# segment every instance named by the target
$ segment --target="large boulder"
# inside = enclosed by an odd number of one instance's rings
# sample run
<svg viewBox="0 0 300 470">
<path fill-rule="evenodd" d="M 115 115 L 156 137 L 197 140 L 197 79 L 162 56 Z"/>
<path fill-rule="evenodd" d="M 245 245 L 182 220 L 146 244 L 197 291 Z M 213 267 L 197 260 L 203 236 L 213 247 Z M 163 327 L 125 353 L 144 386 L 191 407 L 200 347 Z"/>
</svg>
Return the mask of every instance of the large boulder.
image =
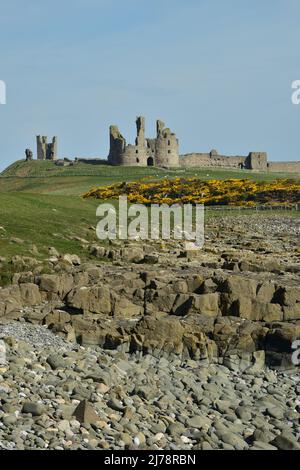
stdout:
<svg viewBox="0 0 300 470">
<path fill-rule="evenodd" d="M 113 311 L 113 315 L 117 318 L 121 317 L 122 318 L 127 318 L 138 317 L 142 315 L 144 311 L 143 307 L 135 304 L 129 300 L 124 296 L 118 296 L 116 295 L 114 299 Z"/>
<path fill-rule="evenodd" d="M 72 290 L 74 283 L 72 274 L 45 274 L 40 276 L 39 281 L 40 290 L 45 292 L 49 294 L 57 294 L 59 298 L 64 299 L 68 293 Z"/>
<path fill-rule="evenodd" d="M 276 288 L 274 283 L 270 281 L 265 281 L 258 286 L 256 298 L 258 302 L 265 303 L 269 303 L 273 300 Z"/>
<path fill-rule="evenodd" d="M 265 344 L 266 356 L 266 361 L 269 366 L 276 368 L 292 368 L 295 366 L 292 362 L 292 356 L 293 350 L 292 346 L 294 341 L 300 337 L 300 322 L 296 322 L 295 324 L 279 323 L 269 330 L 267 335 Z"/>
<path fill-rule="evenodd" d="M 188 313 L 192 311 L 193 301 L 194 301 L 193 297 L 189 294 L 185 294 L 181 293 L 176 296 L 172 309 L 173 314 L 177 316 L 184 316 L 188 314 Z"/>
<path fill-rule="evenodd" d="M 280 287 L 276 293 L 277 298 L 277 302 L 285 306 L 293 306 L 297 303 L 300 303 L 300 287 L 296 286 L 292 286 L 288 287 Z"/>
<path fill-rule="evenodd" d="M 193 308 L 197 313 L 209 316 L 213 316 L 214 317 L 219 315 L 220 313 L 219 303 L 220 299 L 220 294 L 216 292 L 214 293 L 208 293 L 200 295 L 194 295 L 193 298 Z"/>
<path fill-rule="evenodd" d="M 284 306 L 283 309 L 283 320 L 285 321 L 296 320 L 300 320 L 300 303 L 295 303 L 294 305 L 290 306 Z"/>
<path fill-rule="evenodd" d="M 173 291 L 171 287 L 167 286 L 157 290 L 152 289 L 147 291 L 145 297 L 148 310 L 149 308 L 156 312 L 167 312 L 167 313 L 171 312 L 173 306 L 176 298 L 176 294 Z M 152 306 L 147 305 L 152 303 Z"/>
<path fill-rule="evenodd" d="M 42 300 L 41 295 L 39 289 L 37 285 L 32 283 L 23 283 L 25 284 L 20 284 L 20 293 L 23 305 L 26 306 L 32 306 L 40 304 Z"/>
<path fill-rule="evenodd" d="M 111 314 L 112 311 L 111 294 L 109 287 L 105 286 L 98 286 L 97 285 L 90 287 L 82 287 L 73 289 L 67 296 L 67 304 L 71 307 L 85 311 L 100 314 Z"/>
<path fill-rule="evenodd" d="M 183 322 L 177 317 L 166 315 L 160 315 L 158 316 L 146 316 L 136 326 L 131 337 L 132 349 L 139 349 L 151 353 L 155 355 L 163 353 L 179 355 L 196 359 L 204 359 L 216 355 L 217 351 L 216 347 L 213 341 L 209 340 L 200 328 Z"/>
<path fill-rule="evenodd" d="M 230 275 L 225 281 L 222 287 L 222 292 L 228 293 L 232 300 L 239 298 L 241 295 L 245 297 L 251 298 L 255 298 L 257 293 L 259 281 L 249 277 L 244 277 L 240 275 Z"/>
<path fill-rule="evenodd" d="M 11 286 L 4 288 L 0 288 L 0 316 L 4 316 L 14 311 L 14 310 L 22 308 L 22 300 L 19 286 L 17 285 L 11 285 Z"/>
<path fill-rule="evenodd" d="M 122 249 L 120 255 L 122 260 L 125 261 L 135 263 L 140 263 L 144 258 L 144 251 L 142 247 L 132 245 Z"/>
<path fill-rule="evenodd" d="M 230 313 L 235 316 L 256 321 L 264 321 L 268 322 L 277 321 L 281 321 L 283 318 L 283 312 L 281 306 L 278 304 L 264 303 L 248 297 L 243 297 L 242 295 L 236 300 L 232 302 L 230 309 Z"/>
</svg>

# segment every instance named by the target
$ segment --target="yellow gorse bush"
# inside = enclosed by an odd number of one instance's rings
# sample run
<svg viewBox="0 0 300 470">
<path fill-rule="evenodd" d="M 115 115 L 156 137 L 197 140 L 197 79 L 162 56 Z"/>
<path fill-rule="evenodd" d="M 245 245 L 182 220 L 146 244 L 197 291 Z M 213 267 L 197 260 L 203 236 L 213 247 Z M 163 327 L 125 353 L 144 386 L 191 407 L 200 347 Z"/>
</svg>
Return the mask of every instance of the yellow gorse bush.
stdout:
<svg viewBox="0 0 300 470">
<path fill-rule="evenodd" d="M 249 206 L 257 204 L 290 204 L 300 202 L 300 181 L 285 179 L 280 179 L 270 182 L 258 182 L 247 179 L 234 179 L 202 181 L 196 178 L 179 178 L 167 179 L 147 183 L 144 179 L 138 182 L 124 182 L 96 188 L 93 188 L 82 196 L 85 198 L 95 198 L 103 200 L 115 199 L 122 195 L 126 195 L 129 202 L 134 203 L 149 204 L 153 203 L 160 204 L 165 203 L 169 205 L 176 203 L 195 203 L 210 205 L 242 205 Z"/>
</svg>

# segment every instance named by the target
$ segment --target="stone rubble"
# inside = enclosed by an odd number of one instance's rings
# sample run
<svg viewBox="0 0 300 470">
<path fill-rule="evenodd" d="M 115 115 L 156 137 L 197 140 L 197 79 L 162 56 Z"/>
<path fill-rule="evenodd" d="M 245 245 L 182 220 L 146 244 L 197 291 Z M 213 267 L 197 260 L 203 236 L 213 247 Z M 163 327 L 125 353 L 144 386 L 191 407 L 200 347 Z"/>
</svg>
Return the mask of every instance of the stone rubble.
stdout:
<svg viewBox="0 0 300 470">
<path fill-rule="evenodd" d="M 0 449 L 170 449 L 176 450 L 215 449 L 265 449 L 275 450 L 300 449 L 300 402 L 299 397 L 300 375 L 289 372 L 278 372 L 267 369 L 255 373 L 235 371 L 217 363 L 209 364 L 203 361 L 157 358 L 151 355 L 133 354 L 79 346 L 60 339 L 58 351 L 57 337 L 49 330 L 45 330 L 40 341 L 35 345 L 31 331 L 26 323 L 10 323 L 10 328 L 1 332 L 7 351 L 7 365 L 0 368 Z"/>
</svg>

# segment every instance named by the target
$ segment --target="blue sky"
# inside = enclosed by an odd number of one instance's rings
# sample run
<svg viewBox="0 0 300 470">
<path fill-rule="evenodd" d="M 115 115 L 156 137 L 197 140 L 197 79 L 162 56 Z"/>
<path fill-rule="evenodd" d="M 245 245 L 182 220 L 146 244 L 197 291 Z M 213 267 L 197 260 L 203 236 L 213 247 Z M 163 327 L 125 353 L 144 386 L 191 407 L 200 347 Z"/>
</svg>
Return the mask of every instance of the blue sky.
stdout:
<svg viewBox="0 0 300 470">
<path fill-rule="evenodd" d="M 108 125 L 117 124 L 128 141 L 133 141 L 135 134 L 135 117 L 141 114 L 146 117 L 147 135 L 154 135 L 156 118 L 162 118 L 180 137 L 180 152 L 205 151 L 215 148 L 224 154 L 246 154 L 252 150 L 267 150 L 271 160 L 300 160 L 300 107 L 291 103 L 291 82 L 300 78 L 300 0 L 25 0 L 0 0 L 0 80 L 5 80 L 7 87 L 7 105 L 0 105 L 0 170 L 16 159 L 23 158 L 25 147 L 35 150 L 35 135 L 59 136 L 59 156 L 108 156 Z"/>
</svg>

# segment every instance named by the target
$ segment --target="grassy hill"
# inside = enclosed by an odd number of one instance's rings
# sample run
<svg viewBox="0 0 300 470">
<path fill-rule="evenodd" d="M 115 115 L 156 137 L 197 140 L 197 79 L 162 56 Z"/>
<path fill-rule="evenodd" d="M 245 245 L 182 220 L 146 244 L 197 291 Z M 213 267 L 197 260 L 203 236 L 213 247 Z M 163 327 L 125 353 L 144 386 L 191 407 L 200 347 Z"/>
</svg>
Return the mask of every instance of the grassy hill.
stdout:
<svg viewBox="0 0 300 470">
<path fill-rule="evenodd" d="M 30 255 L 32 244 L 36 246 L 41 255 L 46 255 L 48 246 L 55 246 L 59 251 L 64 252 L 80 253 L 80 243 L 74 239 L 78 237 L 94 241 L 94 232 L 89 228 L 97 223 L 95 212 L 98 203 L 94 201 L 84 201 L 80 197 L 48 195 L 38 195 L 19 193 L 1 193 L 0 198 L 1 211 L 0 216 L 0 256 L 19 254 L 25 254 Z M 15 238 L 23 242 L 14 242 Z"/>
<path fill-rule="evenodd" d="M 0 176 L 0 257 L 7 257 L 7 266 L 0 265 L 0 285 L 3 272 L 6 276 L 10 269 L 9 259 L 15 254 L 30 256 L 44 260 L 48 254 L 48 247 L 53 246 L 61 253 L 75 253 L 80 255 L 83 259 L 89 256 L 87 250 L 83 248 L 80 239 L 84 239 L 91 243 L 96 241 L 94 228 L 97 223 L 96 208 L 100 202 L 92 199 L 85 200 L 80 197 L 83 193 L 96 186 L 105 185 L 121 181 L 134 181 L 146 177 L 154 180 L 176 176 L 197 177 L 203 180 L 213 179 L 246 178 L 253 179 L 257 181 L 266 180 L 270 181 L 280 177 L 300 177 L 296 175 L 259 173 L 242 170 L 219 170 L 200 168 L 168 170 L 153 168 L 121 167 L 113 167 L 106 165 L 93 165 L 81 163 L 72 167 L 57 167 L 52 162 L 40 161 L 24 162 L 19 160 L 6 169 Z"/>
<path fill-rule="evenodd" d="M 92 188 L 92 187 L 110 184 L 121 181 L 131 181 L 138 180 L 145 177 L 156 179 L 178 176 L 185 177 L 196 177 L 203 180 L 214 179 L 243 178 L 247 178 L 259 181 L 270 181 L 279 178 L 285 177 L 298 179 L 299 175 L 283 173 L 278 173 L 256 172 L 245 170 L 240 170 L 201 168 L 191 168 L 189 169 L 181 168 L 170 170 L 154 168 L 140 167 L 114 167 L 107 165 L 93 165 L 85 163 L 79 163 L 73 166 L 61 167 L 56 166 L 53 162 L 47 161 L 39 161 L 35 160 L 28 162 L 22 160 L 14 163 L 0 174 L 0 192 L 20 192 L 62 195 L 80 195 Z"/>
<path fill-rule="evenodd" d="M 79 255 L 83 261 L 90 258 L 86 245 L 97 242 L 94 228 L 97 223 L 96 213 L 97 201 L 86 201 L 77 196 L 63 196 L 38 194 L 32 194 L 20 192 L 12 193 L 0 193 L 0 286 L 10 283 L 12 274 L 23 269 L 10 263 L 13 256 L 18 255 L 33 258 L 42 262 L 44 272 L 48 272 L 48 264 L 46 260 L 49 256 L 48 247 L 54 247 L 62 254 L 70 253 Z M 31 269 L 26 264 L 25 270 Z"/>
</svg>

